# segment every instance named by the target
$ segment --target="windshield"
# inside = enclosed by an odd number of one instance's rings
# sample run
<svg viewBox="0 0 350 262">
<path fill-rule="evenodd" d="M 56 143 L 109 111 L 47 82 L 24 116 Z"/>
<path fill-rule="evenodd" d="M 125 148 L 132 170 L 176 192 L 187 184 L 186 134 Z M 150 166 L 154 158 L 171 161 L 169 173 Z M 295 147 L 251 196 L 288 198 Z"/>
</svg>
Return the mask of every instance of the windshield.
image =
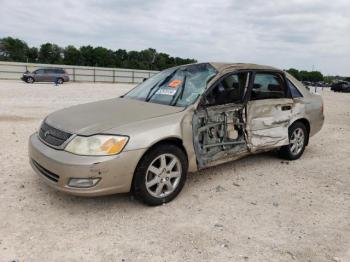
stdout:
<svg viewBox="0 0 350 262">
<path fill-rule="evenodd" d="M 210 79 L 211 79 L 218 73 L 209 63 L 205 63 L 201 64 L 196 64 L 167 69 L 157 74 L 140 84 L 123 97 L 136 99 L 148 102 L 184 107 L 189 105 L 196 101 L 196 100 L 205 90 Z"/>
</svg>

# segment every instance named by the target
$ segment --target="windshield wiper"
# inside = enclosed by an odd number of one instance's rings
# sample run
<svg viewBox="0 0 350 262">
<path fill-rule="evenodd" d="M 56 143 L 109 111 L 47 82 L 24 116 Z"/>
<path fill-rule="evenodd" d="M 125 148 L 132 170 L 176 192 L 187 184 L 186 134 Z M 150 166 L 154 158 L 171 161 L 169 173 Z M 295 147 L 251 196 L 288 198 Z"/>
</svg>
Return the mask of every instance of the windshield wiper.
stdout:
<svg viewBox="0 0 350 262">
<path fill-rule="evenodd" d="M 160 82 L 159 80 L 155 85 L 150 88 L 149 92 L 148 92 L 146 97 L 145 100 L 147 102 L 150 100 L 153 95 L 151 96 L 152 91 L 157 87 Z"/>
<path fill-rule="evenodd" d="M 179 69 L 177 69 L 169 75 L 161 82 L 160 81 L 155 84 L 150 90 L 147 95 L 145 101 L 148 102 L 160 88 L 163 84 L 170 80 L 176 73 Z M 156 89 L 152 94 L 153 89 L 155 89 L 156 87 Z"/>
<path fill-rule="evenodd" d="M 179 89 L 181 90 L 176 92 L 178 93 L 179 92 L 180 92 L 178 96 L 175 95 L 172 99 L 169 104 L 172 105 L 176 105 L 179 99 L 182 99 L 186 83 L 187 77 L 186 73 L 185 75 L 181 86 Z"/>
</svg>

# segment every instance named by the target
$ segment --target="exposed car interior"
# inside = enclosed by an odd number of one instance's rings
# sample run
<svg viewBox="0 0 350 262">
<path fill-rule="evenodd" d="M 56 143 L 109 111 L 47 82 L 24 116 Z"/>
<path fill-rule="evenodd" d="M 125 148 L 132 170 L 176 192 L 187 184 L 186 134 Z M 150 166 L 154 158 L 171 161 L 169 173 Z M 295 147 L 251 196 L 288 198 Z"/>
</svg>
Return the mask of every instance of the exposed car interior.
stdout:
<svg viewBox="0 0 350 262">
<path fill-rule="evenodd" d="M 247 151 L 244 129 L 244 122 L 242 117 L 243 107 L 243 95 L 248 86 L 249 76 L 249 72 L 239 72 L 241 73 L 230 74 L 219 81 L 206 95 L 205 104 L 194 116 L 193 126 L 195 143 L 194 143 L 199 166 L 204 167 L 219 159 L 223 159 L 233 154 Z"/>
<path fill-rule="evenodd" d="M 283 78 L 278 74 L 262 73 L 257 73 L 255 76 L 254 82 L 251 93 L 251 100 L 269 99 L 272 98 L 281 98 L 285 97 L 285 91 Z"/>
<path fill-rule="evenodd" d="M 247 73 L 239 73 L 237 74 L 232 74 L 226 77 L 216 85 L 208 95 L 207 94 L 208 105 L 220 105 L 224 104 L 237 102 L 241 101 L 242 92 L 247 81 Z"/>
</svg>

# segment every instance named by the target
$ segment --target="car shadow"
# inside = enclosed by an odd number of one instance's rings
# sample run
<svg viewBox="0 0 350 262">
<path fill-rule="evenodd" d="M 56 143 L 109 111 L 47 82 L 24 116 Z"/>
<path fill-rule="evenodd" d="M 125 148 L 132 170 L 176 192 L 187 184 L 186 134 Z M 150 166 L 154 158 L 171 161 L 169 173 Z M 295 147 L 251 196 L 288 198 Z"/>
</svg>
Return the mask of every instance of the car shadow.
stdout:
<svg viewBox="0 0 350 262">
<path fill-rule="evenodd" d="M 28 83 L 20 80 L 15 82 L 20 83 L 27 85 L 28 86 L 43 85 L 55 85 L 55 82 L 40 82 Z M 70 83 L 71 82 L 65 82 L 62 84 L 58 84 L 59 86 L 62 85 L 66 85 Z"/>
<path fill-rule="evenodd" d="M 242 158 L 225 163 L 217 165 L 213 167 L 206 168 L 193 173 L 189 173 L 187 180 L 187 185 L 190 186 L 195 183 L 197 185 L 201 185 L 199 184 L 204 183 L 209 179 L 215 179 L 215 176 L 219 174 L 225 174 L 234 172 L 239 169 L 248 166 L 253 166 L 251 165 L 258 166 L 260 162 L 265 164 L 269 163 L 274 164 L 286 160 L 280 159 L 276 151 L 272 151 L 268 152 L 264 152 L 246 156 Z"/>
</svg>

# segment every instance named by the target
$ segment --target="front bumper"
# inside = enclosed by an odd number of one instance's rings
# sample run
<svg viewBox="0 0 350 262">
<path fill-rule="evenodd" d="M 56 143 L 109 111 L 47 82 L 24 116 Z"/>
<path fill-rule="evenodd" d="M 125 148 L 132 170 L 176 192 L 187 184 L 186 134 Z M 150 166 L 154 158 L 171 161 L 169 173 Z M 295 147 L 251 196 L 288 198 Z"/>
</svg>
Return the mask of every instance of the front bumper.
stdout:
<svg viewBox="0 0 350 262">
<path fill-rule="evenodd" d="M 65 151 L 52 148 L 42 143 L 38 137 L 36 132 L 29 138 L 29 155 L 31 166 L 40 177 L 50 186 L 58 190 L 75 195 L 86 196 L 95 196 L 129 192 L 131 187 L 134 171 L 138 162 L 144 153 L 146 149 L 142 149 L 123 152 L 117 155 L 111 156 L 83 156 L 75 155 Z M 69 178 L 100 178 L 100 181 L 95 186 L 88 188 L 80 188 L 68 187 Z"/>
</svg>

